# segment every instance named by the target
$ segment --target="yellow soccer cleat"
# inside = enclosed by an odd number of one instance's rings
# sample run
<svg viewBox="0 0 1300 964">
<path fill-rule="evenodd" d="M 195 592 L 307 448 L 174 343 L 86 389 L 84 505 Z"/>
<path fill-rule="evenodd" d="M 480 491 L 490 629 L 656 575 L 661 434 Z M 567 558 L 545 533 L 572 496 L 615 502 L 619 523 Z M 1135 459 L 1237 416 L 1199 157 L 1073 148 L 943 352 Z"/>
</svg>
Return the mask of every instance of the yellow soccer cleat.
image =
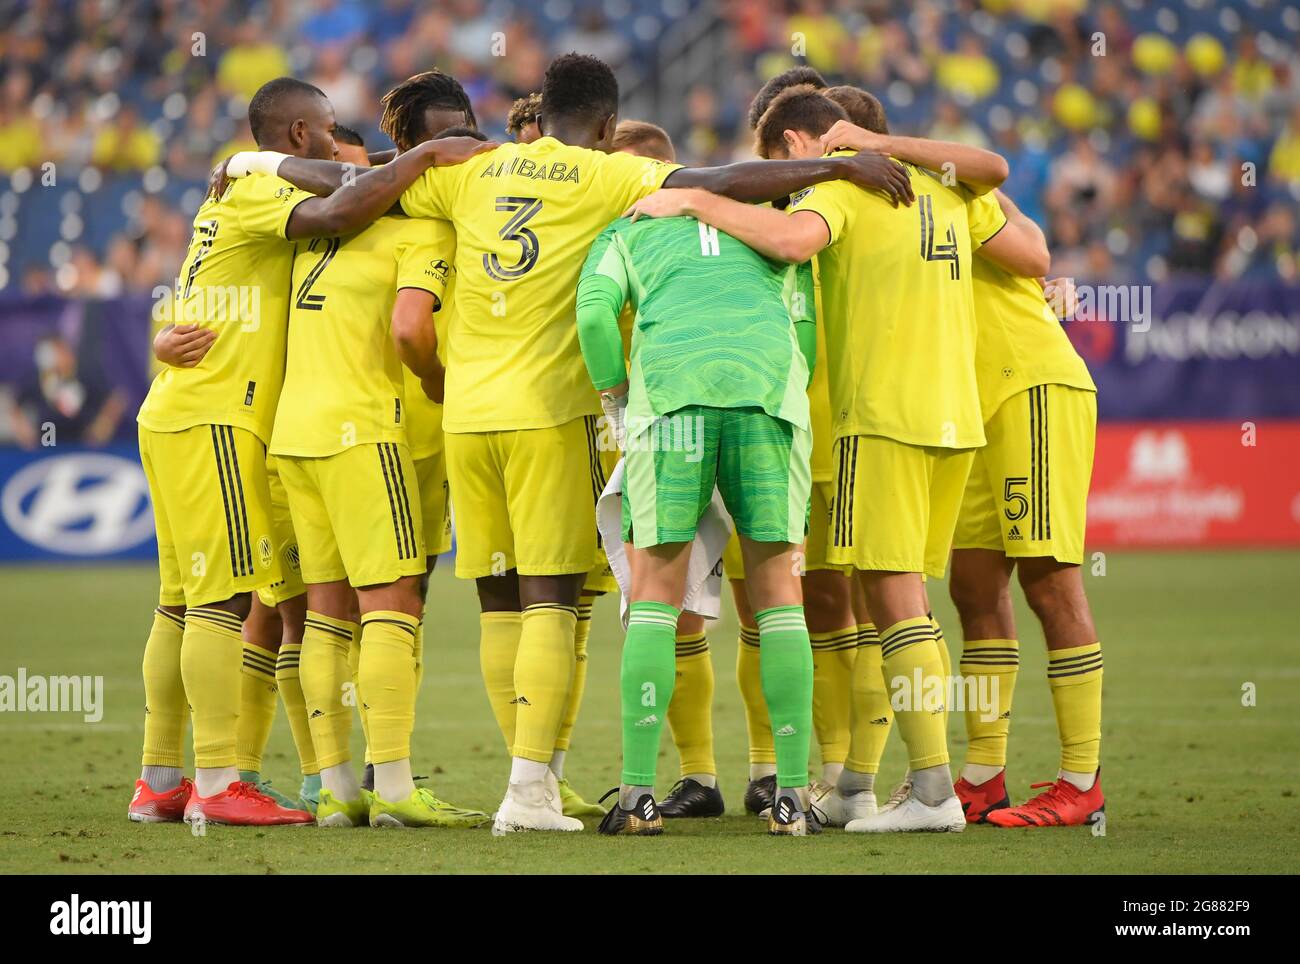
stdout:
<svg viewBox="0 0 1300 964">
<path fill-rule="evenodd" d="M 369 822 L 372 827 L 438 827 L 477 828 L 489 822 L 490 818 L 486 813 L 457 807 L 439 799 L 429 789 L 419 787 L 405 800 L 394 803 L 383 800 L 376 794 L 371 794 L 371 804 L 369 810 Z"/>
<path fill-rule="evenodd" d="M 318 826 L 334 828 L 364 826 L 368 821 L 372 795 L 363 789 L 359 799 L 352 801 L 340 801 L 327 789 L 322 788 L 319 793 L 319 799 L 316 812 L 316 822 Z"/>
<path fill-rule="evenodd" d="M 607 811 L 600 805 L 586 802 L 572 786 L 567 779 L 558 780 L 561 808 L 563 815 L 576 818 L 591 817 L 604 817 Z"/>
</svg>

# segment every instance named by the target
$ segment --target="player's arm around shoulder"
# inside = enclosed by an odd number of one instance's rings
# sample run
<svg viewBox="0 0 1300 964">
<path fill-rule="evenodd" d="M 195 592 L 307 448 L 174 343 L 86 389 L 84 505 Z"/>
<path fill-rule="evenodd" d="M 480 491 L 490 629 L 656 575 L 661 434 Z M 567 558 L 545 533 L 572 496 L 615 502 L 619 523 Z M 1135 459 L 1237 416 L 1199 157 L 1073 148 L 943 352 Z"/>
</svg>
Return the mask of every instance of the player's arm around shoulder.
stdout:
<svg viewBox="0 0 1300 964">
<path fill-rule="evenodd" d="M 397 292 L 394 301 L 391 319 L 391 335 L 402 363 L 420 378 L 426 394 L 435 401 L 441 402 L 445 373 L 437 353 L 437 336 L 433 316 L 440 306 L 453 268 L 455 236 L 450 224 L 440 220 L 402 219 L 395 247 Z"/>
<path fill-rule="evenodd" d="M 977 248 L 980 254 L 1017 276 L 1041 278 L 1050 270 L 1050 255 L 1043 232 L 1032 220 L 1025 216 L 1003 192 L 999 190 L 992 193 L 968 198 L 967 211 L 973 249 Z"/>
<path fill-rule="evenodd" d="M 772 208 L 742 203 L 701 189 L 691 188 L 679 189 L 667 188 L 649 195 L 636 203 L 628 212 L 633 218 L 689 216 L 723 231 L 767 257 L 793 263 L 806 261 L 832 241 L 826 221 L 818 217 L 787 215 Z"/>
</svg>

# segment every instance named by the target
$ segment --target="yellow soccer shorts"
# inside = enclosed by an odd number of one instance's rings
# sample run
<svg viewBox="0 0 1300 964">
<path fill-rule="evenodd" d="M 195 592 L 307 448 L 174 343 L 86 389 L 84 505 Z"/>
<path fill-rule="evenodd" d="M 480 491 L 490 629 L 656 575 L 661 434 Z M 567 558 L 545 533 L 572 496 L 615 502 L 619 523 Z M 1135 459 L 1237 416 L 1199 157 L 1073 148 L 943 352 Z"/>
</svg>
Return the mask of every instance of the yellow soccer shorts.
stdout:
<svg viewBox="0 0 1300 964">
<path fill-rule="evenodd" d="M 592 414 L 549 428 L 471 433 L 446 433 L 447 472 L 455 501 L 457 536 L 456 575 L 468 579 L 500 574 L 514 567 L 522 575 L 551 575 L 588 573 L 595 567 L 597 540 L 594 508 L 602 486 L 596 417 Z"/>
<path fill-rule="evenodd" d="M 814 481 L 811 486 L 808 531 L 803 549 L 804 557 L 804 571 L 829 570 L 847 572 L 851 567 L 831 563 L 828 558 L 831 506 L 835 489 L 834 482 Z M 723 561 L 724 573 L 728 579 L 743 580 L 745 576 L 744 565 L 738 535 L 734 531 L 724 550 Z"/>
<path fill-rule="evenodd" d="M 287 492 L 293 526 L 298 538 L 302 579 L 309 584 L 346 580 L 354 587 L 386 585 L 404 576 L 424 574 L 426 566 L 424 530 L 416 468 L 404 442 L 360 443 L 337 454 L 323 457 L 277 456 L 279 471 Z"/>
<path fill-rule="evenodd" d="M 452 541 L 452 521 L 449 483 L 447 476 L 445 450 L 439 450 L 434 454 L 414 460 L 423 519 L 425 548 L 428 556 L 440 555 L 450 550 Z"/>
<path fill-rule="evenodd" d="M 962 501 L 953 547 L 998 550 L 1013 558 L 1051 557 L 1063 563 L 1083 563 L 1087 497 L 1092 473 L 1096 431 L 1096 392 L 1048 383 L 1015 394 L 1002 403 L 985 426 L 987 445 L 978 451 Z"/>
<path fill-rule="evenodd" d="M 272 608 L 306 592 L 300 569 L 299 548 L 290 513 L 287 494 L 280 478 L 275 456 L 268 456 L 266 460 L 269 491 L 271 498 L 271 513 L 273 546 L 280 564 L 281 580 L 258 590 L 259 598 L 264 605 Z"/>
<path fill-rule="evenodd" d="M 834 442 L 837 471 L 827 553 L 830 563 L 867 571 L 918 572 L 941 579 L 945 572 L 962 497 L 976 450 L 918 446 L 879 436 L 845 436 Z"/>
<path fill-rule="evenodd" d="M 158 432 L 139 428 L 139 450 L 152 501 L 159 553 L 160 583 L 159 605 L 193 607 L 221 601 L 281 581 L 280 568 L 274 548 L 271 499 L 267 477 L 265 446 L 257 436 L 244 429 L 223 425 L 200 425 L 176 432 Z"/>
<path fill-rule="evenodd" d="M 584 582 L 583 591 L 590 593 L 606 593 L 619 591 L 619 586 L 611 568 L 599 532 L 597 532 L 597 544 L 596 563 Z M 602 492 L 616 466 L 621 454 L 614 442 L 611 433 L 598 431 L 597 440 L 599 477 L 593 481 L 598 483 Z M 605 417 L 601 416 L 597 418 L 598 428 Z"/>
</svg>

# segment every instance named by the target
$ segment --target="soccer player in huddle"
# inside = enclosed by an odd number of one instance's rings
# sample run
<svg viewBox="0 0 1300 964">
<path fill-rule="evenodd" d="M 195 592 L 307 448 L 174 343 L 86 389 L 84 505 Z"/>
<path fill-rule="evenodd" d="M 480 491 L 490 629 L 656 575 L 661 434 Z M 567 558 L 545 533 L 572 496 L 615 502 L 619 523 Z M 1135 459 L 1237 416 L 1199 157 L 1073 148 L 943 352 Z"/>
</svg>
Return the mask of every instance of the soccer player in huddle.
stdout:
<svg viewBox="0 0 1300 964">
<path fill-rule="evenodd" d="M 458 167 L 438 165 L 416 176 L 410 167 L 386 171 L 378 182 L 371 173 L 331 197 L 350 211 L 339 230 L 356 230 L 381 215 L 400 194 L 402 210 L 411 215 L 454 219 L 457 226 L 457 309 L 449 335 L 444 419 L 450 480 L 459 520 L 458 576 L 476 579 L 483 613 L 481 651 L 513 688 L 488 682 L 490 696 L 514 692 L 499 720 L 513 731 L 511 781 L 493 826 L 497 834 L 526 829 L 579 830 L 581 823 L 560 813 L 558 782 L 549 767 L 573 675 L 577 595 L 595 560 L 595 419 L 600 408 L 590 388 L 577 344 L 573 294 L 586 250 L 606 223 L 671 177 L 679 185 L 708 187 L 748 201 L 784 196 L 808 184 L 839 177 L 895 193 L 905 190 L 905 178 L 897 166 L 876 155 L 760 163 L 687 171 L 606 151 L 616 126 L 617 84 L 607 64 L 576 53 L 557 58 L 547 70 L 540 124 L 545 136 L 529 145 L 506 145 Z M 338 164 L 268 157 L 259 163 L 302 185 L 339 185 Z"/>
<path fill-rule="evenodd" d="M 854 567 L 879 630 L 886 680 L 921 678 L 926 686 L 905 700 L 895 716 L 909 752 L 912 780 L 907 798 L 891 809 L 847 822 L 849 831 L 962 830 L 966 822 L 949 774 L 942 689 L 944 673 L 921 574 L 942 576 L 974 450 L 984 443 L 974 368 L 976 330 L 969 275 L 972 249 L 981 247 L 1011 270 L 1028 276 L 1045 271 L 1047 258 L 1042 241 L 1008 223 L 993 199 L 944 185 L 937 175 L 908 166 L 916 205 L 898 208 L 881 196 L 837 182 L 796 193 L 788 213 L 745 207 L 702 191 L 662 192 L 636 206 L 655 216 L 690 214 L 736 236 L 767 255 L 796 263 L 820 254 L 837 471 L 828 559 Z M 779 94 L 761 120 L 756 136 L 765 156 L 821 156 L 821 136 L 846 114 L 814 88 L 798 85 Z"/>
<path fill-rule="evenodd" d="M 507 116 L 506 125 L 507 133 L 517 142 L 523 144 L 531 143 L 542 136 L 538 124 L 541 101 L 541 92 L 533 92 L 513 102 Z"/>
<path fill-rule="evenodd" d="M 239 778 L 237 746 L 244 653 L 241 631 L 254 591 L 280 581 L 265 453 L 282 385 L 292 250 L 285 240 L 309 235 L 328 223 L 329 205 L 270 176 L 232 185 L 219 197 L 207 199 L 195 217 L 193 238 L 178 279 L 172 316 L 214 331 L 203 356 L 190 366 L 167 366 L 155 379 L 139 413 L 141 457 L 153 501 L 160 559 L 160 602 L 144 656 L 146 703 L 144 768 L 129 810 L 132 820 L 202 819 L 213 822 L 266 824 L 310 822 L 310 814 L 284 807 Z M 260 147 L 312 158 L 334 157 L 334 112 L 318 89 L 286 77 L 265 85 L 250 103 L 250 127 Z M 187 715 L 193 721 L 196 771 L 193 785 L 182 776 L 182 741 Z M 265 677 L 272 661 L 262 658 L 258 668 Z"/>
<path fill-rule="evenodd" d="M 988 444 L 978 451 L 963 498 L 954 537 L 950 591 L 963 626 L 962 677 L 999 699 L 994 720 L 975 707 L 965 709 L 968 755 L 955 789 L 969 821 L 1020 827 L 1090 824 L 1105 810 L 1099 775 L 1102 661 L 1081 575 L 1087 494 L 1095 436 L 1095 384 L 1043 297 L 1067 291 L 1068 278 L 1045 284 L 1007 271 L 981 253 L 972 262 L 972 287 L 977 320 L 976 375 Z M 1004 777 L 1012 698 L 1019 668 L 1018 642 L 1008 583 L 1013 568 L 1042 627 L 1049 654 L 1048 672 L 1062 749 L 1061 770 L 1045 791 L 1021 807 L 1010 808 Z M 941 166 L 946 158 L 963 184 L 990 190 L 1006 177 L 1005 160 L 972 147 L 890 136 L 884 110 L 872 95 L 849 86 L 824 92 L 845 107 L 856 130 L 840 121 L 823 138 L 823 146 L 878 150 L 926 166 Z M 996 196 L 1005 215 L 1031 233 L 1037 230 L 1000 191 Z M 1056 509 L 1056 532 L 1052 532 L 1052 509 Z"/>
<path fill-rule="evenodd" d="M 714 671 L 703 616 L 684 610 L 678 618 L 675 638 L 676 672 L 672 701 L 668 707 L 667 718 L 673 742 L 679 756 L 679 779 L 658 804 L 660 814 L 664 819 L 721 816 L 725 811 L 725 803 L 718 787 L 712 721 L 712 703 L 715 685 Z M 619 121 L 613 140 L 613 150 L 670 163 L 676 162 L 675 148 L 667 132 L 655 124 L 640 120 L 624 119 Z M 624 307 L 618 321 L 625 356 L 629 355 L 635 311 L 629 302 Z M 605 453 L 617 461 L 619 451 Z M 635 551 L 629 542 L 627 551 Z"/>
<path fill-rule="evenodd" d="M 578 327 L 593 386 L 626 407 L 624 537 L 636 547 L 628 629 L 622 660 L 623 770 L 618 802 L 601 824 L 601 833 L 643 835 L 663 832 L 654 791 L 660 732 L 676 685 L 675 641 L 695 528 L 718 488 L 734 520 L 748 567 L 763 656 L 763 690 L 776 735 L 779 792 L 769 819 L 769 833 L 802 836 L 818 827 L 808 812 L 807 773 L 812 691 L 812 663 L 794 554 L 805 532 L 811 443 L 806 386 L 816 356 L 811 267 L 779 264 L 692 218 L 636 221 L 621 217 L 592 246 L 578 289 Z M 626 369 L 617 316 L 629 301 L 635 309 L 631 373 Z M 744 290 L 745 298 L 717 298 L 723 290 Z M 685 436 L 696 440 L 698 448 L 670 443 Z"/>
</svg>

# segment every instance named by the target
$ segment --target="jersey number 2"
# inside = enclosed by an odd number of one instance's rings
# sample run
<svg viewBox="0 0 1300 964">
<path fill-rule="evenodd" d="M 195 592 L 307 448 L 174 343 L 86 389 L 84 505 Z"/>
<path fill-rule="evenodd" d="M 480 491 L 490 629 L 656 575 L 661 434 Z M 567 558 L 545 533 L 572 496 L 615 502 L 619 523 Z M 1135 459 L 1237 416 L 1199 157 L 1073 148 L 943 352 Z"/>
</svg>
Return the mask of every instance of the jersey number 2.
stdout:
<svg viewBox="0 0 1300 964">
<path fill-rule="evenodd" d="M 539 256 L 540 244 L 537 235 L 525 225 L 542 210 L 542 201 L 536 198 L 504 196 L 496 198 L 496 210 L 500 212 L 511 212 L 511 216 L 499 231 L 499 236 L 504 240 L 518 243 L 521 248 L 520 258 L 514 265 L 504 266 L 496 253 L 484 253 L 482 261 L 485 272 L 494 279 L 500 281 L 516 280 L 529 272 L 536 264 Z"/>
<path fill-rule="evenodd" d="M 297 308 L 307 310 L 322 310 L 326 299 L 325 294 L 313 294 L 311 290 L 340 247 L 340 238 L 314 238 L 307 247 L 309 251 L 316 251 L 318 244 L 324 244 L 322 256 L 309 272 L 298 289 L 295 303 Z"/>
</svg>

